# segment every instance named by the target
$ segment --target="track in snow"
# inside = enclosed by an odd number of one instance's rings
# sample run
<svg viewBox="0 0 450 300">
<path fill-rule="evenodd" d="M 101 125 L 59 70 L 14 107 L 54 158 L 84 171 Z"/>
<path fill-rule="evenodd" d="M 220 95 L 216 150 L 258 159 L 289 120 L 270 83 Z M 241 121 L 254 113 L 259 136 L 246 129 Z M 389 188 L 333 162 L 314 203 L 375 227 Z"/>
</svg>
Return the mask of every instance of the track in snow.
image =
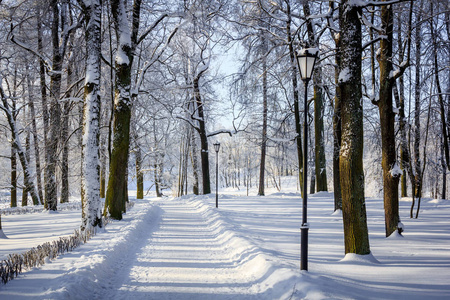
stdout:
<svg viewBox="0 0 450 300">
<path fill-rule="evenodd" d="M 201 206 L 197 206 L 179 199 L 171 200 L 163 200 L 153 203 L 161 207 L 161 219 L 158 227 L 145 242 L 141 241 L 142 245 L 128 270 L 128 274 L 116 273 L 116 279 L 111 279 L 116 288 L 107 292 L 110 299 L 263 299 L 277 298 L 282 295 L 273 295 L 269 288 L 270 284 L 266 282 L 274 273 L 278 273 L 255 246 L 226 229 L 223 223 L 216 213 Z"/>
</svg>

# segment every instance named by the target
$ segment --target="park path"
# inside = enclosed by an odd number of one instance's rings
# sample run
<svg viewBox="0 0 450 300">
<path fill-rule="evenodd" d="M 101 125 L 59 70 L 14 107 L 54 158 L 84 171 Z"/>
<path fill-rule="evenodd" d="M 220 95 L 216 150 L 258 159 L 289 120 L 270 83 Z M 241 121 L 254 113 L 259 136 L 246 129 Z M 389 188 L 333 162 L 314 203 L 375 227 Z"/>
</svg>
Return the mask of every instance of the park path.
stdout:
<svg viewBox="0 0 450 300">
<path fill-rule="evenodd" d="M 262 299 L 259 294 L 265 289 L 260 283 L 268 271 L 264 260 L 258 252 L 256 248 L 244 240 L 224 230 L 222 225 L 205 215 L 202 209 L 179 199 L 158 201 L 153 204 L 160 206 L 161 212 L 159 224 L 153 228 L 153 232 L 149 232 L 147 241 L 142 241 L 140 250 L 134 249 L 135 257 L 131 265 L 127 267 L 128 275 L 119 274 L 120 280 L 114 279 L 119 284 L 113 284 L 117 289 L 110 291 L 111 298 L 116 299 Z"/>
</svg>

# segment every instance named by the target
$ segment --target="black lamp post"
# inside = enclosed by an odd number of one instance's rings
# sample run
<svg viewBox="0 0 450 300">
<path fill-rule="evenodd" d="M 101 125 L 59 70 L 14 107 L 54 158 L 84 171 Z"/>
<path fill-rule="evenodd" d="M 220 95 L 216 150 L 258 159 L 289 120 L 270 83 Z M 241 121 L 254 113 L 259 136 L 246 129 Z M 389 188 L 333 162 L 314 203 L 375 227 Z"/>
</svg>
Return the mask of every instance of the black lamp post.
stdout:
<svg viewBox="0 0 450 300">
<path fill-rule="evenodd" d="M 307 49 L 302 49 L 297 52 L 297 60 L 300 77 L 304 83 L 304 91 L 305 95 L 304 100 L 304 130 L 303 163 L 303 193 L 302 214 L 301 237 L 301 254 L 300 269 L 308 271 L 308 235 L 309 225 L 307 222 L 307 159 L 308 135 L 307 137 L 308 129 L 308 124 L 307 119 L 308 115 L 307 94 L 307 88 L 309 81 L 311 78 L 314 67 L 319 51 L 317 48 L 305 48 Z"/>
<path fill-rule="evenodd" d="M 220 147 L 220 143 L 217 141 L 214 144 L 213 143 L 216 154 L 216 208 L 218 208 L 218 155 Z"/>
</svg>

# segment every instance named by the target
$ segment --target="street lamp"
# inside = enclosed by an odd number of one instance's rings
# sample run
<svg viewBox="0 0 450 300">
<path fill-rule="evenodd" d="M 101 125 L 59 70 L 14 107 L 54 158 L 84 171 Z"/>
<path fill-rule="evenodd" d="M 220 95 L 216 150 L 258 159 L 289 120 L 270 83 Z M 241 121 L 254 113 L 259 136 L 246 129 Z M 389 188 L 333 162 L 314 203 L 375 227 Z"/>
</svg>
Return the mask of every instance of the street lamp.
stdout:
<svg viewBox="0 0 450 300">
<path fill-rule="evenodd" d="M 297 52 L 297 61 L 300 77 L 304 83 L 304 124 L 303 129 L 304 127 L 303 166 L 303 191 L 302 214 L 301 237 L 301 254 L 300 269 L 308 271 L 308 235 L 309 225 L 307 222 L 307 155 L 308 139 L 307 135 L 308 131 L 308 125 L 307 118 L 308 114 L 307 99 L 307 88 L 309 81 L 311 78 L 314 67 L 319 51 L 317 48 L 305 48 L 307 49 L 302 49 Z"/>
<path fill-rule="evenodd" d="M 220 147 L 220 143 L 217 141 L 214 144 L 213 143 L 216 154 L 216 208 L 218 208 L 218 155 Z"/>
</svg>

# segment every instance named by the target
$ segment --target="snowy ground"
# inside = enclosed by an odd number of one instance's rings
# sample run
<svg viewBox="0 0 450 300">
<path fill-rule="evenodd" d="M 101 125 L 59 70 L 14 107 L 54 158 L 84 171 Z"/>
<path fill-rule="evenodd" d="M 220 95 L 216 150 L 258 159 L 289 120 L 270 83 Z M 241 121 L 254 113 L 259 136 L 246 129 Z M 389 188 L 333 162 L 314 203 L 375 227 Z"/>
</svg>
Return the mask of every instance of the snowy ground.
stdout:
<svg viewBox="0 0 450 300">
<path fill-rule="evenodd" d="M 408 219 L 410 201 L 401 201 L 401 215 L 405 230 L 404 237 L 384 238 L 383 200 L 370 198 L 366 201 L 372 254 L 378 261 L 344 256 L 342 217 L 333 213 L 333 194 L 321 193 L 310 196 L 308 205 L 309 237 L 309 272 L 299 272 L 301 202 L 294 180 L 288 189 L 261 197 L 245 197 L 245 191 L 220 190 L 219 209 L 215 209 L 215 195 L 159 199 L 150 197 L 140 201 L 124 216 L 124 220 L 110 224 L 85 245 L 41 267 L 27 272 L 0 288 L 0 299 L 450 299 L 450 200 L 424 200 L 419 219 Z M 3 228 L 9 239 L 0 241 L 0 259 L 12 251 L 19 252 L 57 236 L 71 233 L 79 225 L 80 211 L 64 211 L 55 214 L 41 213 L 2 216 Z"/>
</svg>

